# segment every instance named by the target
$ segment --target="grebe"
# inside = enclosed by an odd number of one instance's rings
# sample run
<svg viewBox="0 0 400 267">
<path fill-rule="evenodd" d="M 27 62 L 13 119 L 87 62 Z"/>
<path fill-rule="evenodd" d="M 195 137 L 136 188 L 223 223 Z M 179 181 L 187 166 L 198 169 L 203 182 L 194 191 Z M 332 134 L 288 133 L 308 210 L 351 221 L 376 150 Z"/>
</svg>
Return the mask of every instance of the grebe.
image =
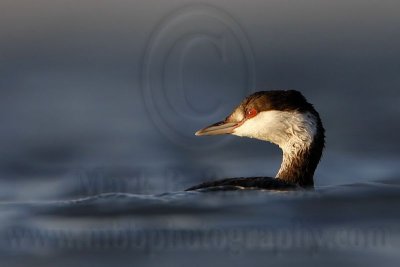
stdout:
<svg viewBox="0 0 400 267">
<path fill-rule="evenodd" d="M 274 91 L 263 91 L 257 92 L 245 98 L 242 102 L 225 120 L 211 125 L 196 132 L 196 136 L 230 134 L 237 136 L 255 138 L 276 144 L 282 149 L 283 155 L 281 166 L 275 178 L 267 177 L 231 178 L 203 183 L 186 189 L 188 191 L 200 189 L 223 190 L 246 188 L 260 189 L 289 190 L 300 188 L 313 188 L 314 184 L 313 178 L 315 170 L 321 158 L 325 141 L 324 129 L 319 114 L 300 92 L 295 90 L 276 90 Z"/>
</svg>

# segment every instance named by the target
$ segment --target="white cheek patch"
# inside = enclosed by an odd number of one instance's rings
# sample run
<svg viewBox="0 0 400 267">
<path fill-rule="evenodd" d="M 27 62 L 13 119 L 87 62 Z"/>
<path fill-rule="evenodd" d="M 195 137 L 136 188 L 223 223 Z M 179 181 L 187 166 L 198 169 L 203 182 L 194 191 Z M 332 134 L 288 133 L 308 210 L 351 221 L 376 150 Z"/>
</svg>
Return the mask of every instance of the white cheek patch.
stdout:
<svg viewBox="0 0 400 267">
<path fill-rule="evenodd" d="M 295 111 L 291 112 L 287 111 L 278 111 L 272 110 L 270 111 L 265 111 L 261 112 L 253 118 L 247 120 L 240 126 L 236 128 L 232 134 L 239 136 L 254 138 L 275 143 L 285 150 L 290 148 L 292 149 L 301 146 L 310 145 L 316 133 L 317 122 L 315 116 L 308 112 L 302 113 Z"/>
<path fill-rule="evenodd" d="M 273 142 L 277 136 L 284 135 L 282 127 L 282 122 L 284 119 L 282 116 L 281 112 L 275 111 L 263 111 L 258 114 L 254 117 L 245 121 L 243 124 L 235 129 L 233 134 L 239 136 L 261 139 L 262 140 L 269 141 Z"/>
</svg>

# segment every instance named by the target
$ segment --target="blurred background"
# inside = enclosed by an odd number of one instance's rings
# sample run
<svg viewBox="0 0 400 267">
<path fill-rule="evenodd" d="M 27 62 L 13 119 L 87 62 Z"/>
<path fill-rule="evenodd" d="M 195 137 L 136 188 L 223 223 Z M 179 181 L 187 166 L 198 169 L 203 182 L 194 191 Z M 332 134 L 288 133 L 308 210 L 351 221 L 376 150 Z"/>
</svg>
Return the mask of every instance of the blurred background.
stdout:
<svg viewBox="0 0 400 267">
<path fill-rule="evenodd" d="M 291 1 L 272 0 L 264 1 L 160 1 L 94 1 L 2 0 L 0 6 L 0 200 L 17 200 L 61 199 L 115 191 L 148 194 L 180 190 L 197 182 L 219 177 L 261 175 L 274 176 L 280 165 L 281 153 L 273 144 L 236 137 L 217 137 L 201 138 L 193 136 L 196 130 L 224 118 L 246 95 L 258 90 L 293 89 L 301 91 L 320 113 L 327 132 L 326 150 L 315 177 L 318 186 L 392 179 L 400 176 L 399 160 L 400 68 L 400 3 L 396 1 L 319 1 L 313 0 Z"/>
<path fill-rule="evenodd" d="M 399 130 L 400 100 L 400 2 L 393 0 L 366 1 L 358 0 L 256 0 L 252 1 L 204 0 L 141 0 L 83 0 L 79 1 L 39 0 L 1 0 L 0 5 L 0 257 L 2 266 L 56 266 L 159 266 L 199 265 L 269 266 L 341 266 L 361 263 L 365 266 L 398 266 L 400 239 L 398 204 L 400 200 Z M 320 113 L 326 130 L 326 150 L 315 175 L 317 190 L 279 193 L 271 191 L 243 190 L 224 194 L 181 191 L 201 181 L 226 177 L 251 176 L 275 176 L 281 161 L 281 150 L 274 145 L 256 140 L 229 136 L 195 137 L 195 131 L 226 117 L 246 95 L 257 90 L 294 89 L 301 91 Z"/>
</svg>

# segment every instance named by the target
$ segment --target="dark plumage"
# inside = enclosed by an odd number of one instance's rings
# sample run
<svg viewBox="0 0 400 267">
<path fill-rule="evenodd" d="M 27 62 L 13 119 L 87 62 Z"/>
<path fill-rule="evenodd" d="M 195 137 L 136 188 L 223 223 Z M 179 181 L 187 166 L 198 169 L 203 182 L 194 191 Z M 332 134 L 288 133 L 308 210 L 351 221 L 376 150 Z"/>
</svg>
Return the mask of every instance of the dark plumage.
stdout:
<svg viewBox="0 0 400 267">
<path fill-rule="evenodd" d="M 245 98 L 242 102 L 224 121 L 218 122 L 197 132 L 196 135 L 206 135 L 231 134 L 256 138 L 276 143 L 283 149 L 283 162 L 276 178 L 266 177 L 238 178 L 231 178 L 203 183 L 189 188 L 186 190 L 194 190 L 208 188 L 218 189 L 237 188 L 253 188 L 279 190 L 288 190 L 300 187 L 313 187 L 314 183 L 313 178 L 315 170 L 320 160 L 324 146 L 324 129 L 319 114 L 300 92 L 293 90 L 278 90 L 274 91 L 263 91 L 257 92 Z M 277 124 L 276 132 L 269 123 Z M 261 112 L 265 117 L 260 117 Z M 268 113 L 272 110 L 276 113 Z"/>
</svg>

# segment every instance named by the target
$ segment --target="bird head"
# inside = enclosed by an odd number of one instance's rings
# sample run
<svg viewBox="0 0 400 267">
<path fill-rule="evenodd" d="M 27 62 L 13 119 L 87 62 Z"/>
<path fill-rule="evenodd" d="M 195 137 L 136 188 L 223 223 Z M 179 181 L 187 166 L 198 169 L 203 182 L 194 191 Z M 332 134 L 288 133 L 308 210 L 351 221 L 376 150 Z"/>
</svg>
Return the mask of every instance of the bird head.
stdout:
<svg viewBox="0 0 400 267">
<path fill-rule="evenodd" d="M 257 92 L 245 98 L 233 111 L 225 120 L 215 123 L 194 133 L 199 136 L 229 134 L 244 137 L 254 138 L 271 142 L 286 150 L 288 146 L 310 145 L 314 138 L 320 124 L 320 119 L 318 114 L 314 108 L 305 98 L 300 92 L 293 90 L 278 90 L 274 91 L 265 91 Z"/>
</svg>

